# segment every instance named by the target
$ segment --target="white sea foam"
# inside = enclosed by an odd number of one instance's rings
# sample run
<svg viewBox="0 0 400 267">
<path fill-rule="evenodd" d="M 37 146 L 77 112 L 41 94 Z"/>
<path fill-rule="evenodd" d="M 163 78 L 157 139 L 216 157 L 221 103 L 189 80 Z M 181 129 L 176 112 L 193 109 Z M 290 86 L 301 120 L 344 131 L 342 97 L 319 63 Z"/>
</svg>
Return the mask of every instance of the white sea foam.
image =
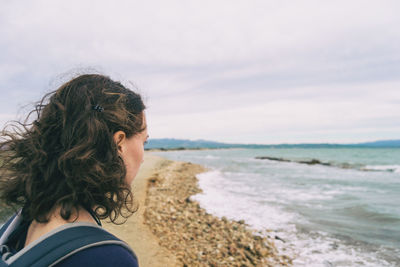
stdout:
<svg viewBox="0 0 400 267">
<path fill-rule="evenodd" d="M 316 267 L 339 266 L 368 266 L 372 267 L 383 266 L 392 266 L 390 263 L 384 260 L 377 259 L 377 254 L 366 252 L 359 248 L 352 246 L 342 244 L 341 240 L 329 236 L 324 233 L 318 232 L 299 233 L 297 232 L 292 233 L 288 232 L 286 238 L 288 244 L 280 244 L 280 247 L 286 246 L 286 250 L 290 250 L 294 256 L 293 266 L 311 266 Z M 276 242 L 277 246 L 280 243 Z"/>
<path fill-rule="evenodd" d="M 205 158 L 208 159 L 219 159 L 219 157 L 212 155 L 206 155 Z"/>
<path fill-rule="evenodd" d="M 283 188 L 279 190 L 279 194 L 285 201 L 289 201 L 293 202 L 298 201 L 307 202 L 313 200 L 325 200 L 332 199 L 334 196 L 342 193 L 342 191 L 336 190 L 326 190 L 324 191 L 319 188 L 316 186 L 310 188 L 306 191 L 300 189 L 292 188 Z"/>
<path fill-rule="evenodd" d="M 261 231 L 273 238 L 280 237 L 274 242 L 282 254 L 286 254 L 294 258 L 294 266 L 313 266 L 317 267 L 338 266 L 392 266 L 387 261 L 377 259 L 376 255 L 366 252 L 359 248 L 342 244 L 341 240 L 328 236 L 326 233 L 314 231 L 304 232 L 299 231 L 296 225 L 301 224 L 307 224 L 307 220 L 296 213 L 286 211 L 285 209 L 276 205 L 276 200 L 276 195 L 260 196 L 256 197 L 247 195 L 246 192 L 250 192 L 254 189 L 245 183 L 246 179 L 241 182 L 228 178 L 235 173 L 226 173 L 215 170 L 209 172 L 203 173 L 197 176 L 199 180 L 199 186 L 203 189 L 203 193 L 193 196 L 193 199 L 199 201 L 201 206 L 205 208 L 210 213 L 220 217 L 224 216 L 230 219 L 237 220 L 244 219 L 251 227 Z M 312 194 L 307 194 L 294 190 L 280 190 L 279 194 L 284 198 L 291 197 L 292 201 L 307 201 L 312 198 L 316 199 L 320 199 L 318 187 L 311 188 Z M 326 194 L 325 198 L 334 195 L 342 193 L 342 190 L 332 190 Z M 270 201 L 275 204 L 268 204 Z"/>
<path fill-rule="evenodd" d="M 235 182 L 225 178 L 222 172 L 218 171 L 210 171 L 197 176 L 199 180 L 199 186 L 203 189 L 203 193 L 193 196 L 193 199 L 198 200 L 204 208 L 211 213 L 220 217 L 224 216 L 231 219 L 238 220 L 243 219 L 253 227 L 260 229 L 267 228 L 277 228 L 281 227 L 283 222 L 290 222 L 296 220 L 300 220 L 292 213 L 286 212 L 277 206 L 268 206 L 260 204 L 260 200 L 266 200 L 261 196 L 256 197 L 251 187 L 241 182 Z M 270 201 L 277 201 L 273 197 Z"/>
<path fill-rule="evenodd" d="M 204 165 L 213 171 L 199 175 L 199 184 L 204 193 L 194 196 L 207 211 L 217 216 L 238 220 L 244 219 L 252 227 L 264 232 L 273 238 L 280 237 L 275 242 L 282 254 L 293 255 L 295 266 L 400 266 L 400 248 L 395 244 L 400 232 L 392 225 L 398 218 L 398 198 L 400 165 L 393 165 L 400 161 L 398 150 L 392 151 L 389 158 L 386 150 L 381 153 L 377 150 L 361 150 L 357 157 L 363 156 L 355 160 L 353 150 L 297 150 L 264 150 L 218 151 L 208 152 L 200 151 L 192 152 L 166 153 L 174 159 L 190 161 Z M 376 168 L 379 172 L 366 172 L 355 169 L 344 169 L 321 166 L 313 166 L 291 163 L 255 160 L 255 156 L 261 154 L 269 154 L 279 157 L 297 157 L 300 152 L 309 158 L 318 158 L 325 161 L 333 160 L 337 162 L 355 162 L 372 169 Z M 369 164 L 372 158 L 379 159 L 380 164 Z M 315 156 L 318 151 L 322 158 Z M 376 225 L 377 220 L 383 224 Z"/>
<path fill-rule="evenodd" d="M 400 173 L 400 165 L 368 165 L 364 168 L 368 170 L 386 171 L 392 171 L 398 173 Z"/>
</svg>

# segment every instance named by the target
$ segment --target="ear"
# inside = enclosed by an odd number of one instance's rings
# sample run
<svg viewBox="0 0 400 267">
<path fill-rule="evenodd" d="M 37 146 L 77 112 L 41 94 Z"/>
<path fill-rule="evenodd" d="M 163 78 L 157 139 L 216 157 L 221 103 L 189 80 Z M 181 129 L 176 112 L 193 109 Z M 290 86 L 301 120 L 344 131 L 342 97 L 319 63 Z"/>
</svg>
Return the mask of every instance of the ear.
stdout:
<svg viewBox="0 0 400 267">
<path fill-rule="evenodd" d="M 113 136 L 114 141 L 117 146 L 118 150 L 118 152 L 122 153 L 122 148 L 126 140 L 126 136 L 125 132 L 121 131 L 117 131 Z"/>
</svg>

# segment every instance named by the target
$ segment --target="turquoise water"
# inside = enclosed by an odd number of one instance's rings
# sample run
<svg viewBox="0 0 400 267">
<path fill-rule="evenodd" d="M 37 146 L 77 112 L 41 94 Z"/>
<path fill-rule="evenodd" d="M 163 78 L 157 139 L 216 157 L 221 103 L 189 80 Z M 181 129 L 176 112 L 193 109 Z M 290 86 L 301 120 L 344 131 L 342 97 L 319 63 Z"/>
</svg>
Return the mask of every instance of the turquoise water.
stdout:
<svg viewBox="0 0 400 267">
<path fill-rule="evenodd" d="M 234 219 L 245 219 L 251 226 L 273 237 L 278 235 L 277 246 L 285 253 L 295 257 L 294 266 L 400 266 L 400 149 L 363 149 L 244 149 L 161 152 L 157 154 L 167 158 L 201 164 L 209 168 L 209 172 L 198 175 L 200 186 L 204 192 L 194 197 L 210 212 L 218 216 L 224 216 Z M 312 165 L 296 163 L 254 159 L 258 156 L 265 156 L 296 160 L 305 160 L 316 159 L 334 166 Z"/>
</svg>

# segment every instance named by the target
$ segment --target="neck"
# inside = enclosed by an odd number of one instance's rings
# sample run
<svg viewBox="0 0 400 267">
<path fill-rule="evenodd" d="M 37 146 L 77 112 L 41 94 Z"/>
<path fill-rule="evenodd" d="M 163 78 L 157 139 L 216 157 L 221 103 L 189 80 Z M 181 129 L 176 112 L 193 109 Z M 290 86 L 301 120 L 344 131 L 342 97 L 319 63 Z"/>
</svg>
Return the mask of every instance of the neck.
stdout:
<svg viewBox="0 0 400 267">
<path fill-rule="evenodd" d="M 61 207 L 57 207 L 50 212 L 48 222 L 43 223 L 37 222 L 35 219 L 29 226 L 26 238 L 25 245 L 26 247 L 30 243 L 37 239 L 41 236 L 63 225 L 68 223 L 79 222 L 87 222 L 91 223 L 98 224 L 92 215 L 85 209 L 81 207 L 76 211 L 72 214 L 68 220 L 63 219 L 60 214 Z"/>
</svg>

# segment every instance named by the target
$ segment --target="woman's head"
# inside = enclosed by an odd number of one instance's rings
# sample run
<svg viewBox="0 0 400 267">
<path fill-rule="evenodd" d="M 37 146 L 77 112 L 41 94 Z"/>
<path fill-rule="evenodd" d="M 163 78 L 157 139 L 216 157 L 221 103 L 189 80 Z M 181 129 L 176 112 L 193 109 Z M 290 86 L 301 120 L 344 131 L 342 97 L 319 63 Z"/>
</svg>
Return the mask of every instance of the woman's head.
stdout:
<svg viewBox="0 0 400 267">
<path fill-rule="evenodd" d="M 148 137 L 147 130 L 147 126 L 144 130 L 128 138 L 123 131 L 117 131 L 114 135 L 114 141 L 117 145 L 119 153 L 124 162 L 126 169 L 126 173 L 125 180 L 127 184 L 131 184 L 139 169 L 139 168 L 143 161 L 144 151 L 144 145 L 146 142 Z M 145 116 L 143 114 L 143 120 L 145 125 L 146 121 Z"/>
<path fill-rule="evenodd" d="M 135 163 L 143 161 L 143 143 L 147 137 L 146 123 L 144 113 L 145 106 L 140 96 L 104 75 L 88 74 L 79 76 L 64 84 L 57 90 L 45 96 L 35 109 L 37 117 L 30 126 L 21 124 L 22 128 L 18 133 L 3 132 L 4 141 L 0 144 L 4 152 L 2 168 L 8 175 L 3 174 L 1 186 L 2 198 L 11 204 L 23 205 L 27 218 L 46 221 L 49 211 L 56 206 L 61 208 L 61 216 L 67 220 L 73 212 L 81 206 L 88 208 L 96 208 L 97 215 L 101 218 L 109 217 L 113 221 L 121 214 L 121 208 L 126 207 L 132 213 L 132 194 L 130 190 L 130 184 L 139 166 Z"/>
</svg>

